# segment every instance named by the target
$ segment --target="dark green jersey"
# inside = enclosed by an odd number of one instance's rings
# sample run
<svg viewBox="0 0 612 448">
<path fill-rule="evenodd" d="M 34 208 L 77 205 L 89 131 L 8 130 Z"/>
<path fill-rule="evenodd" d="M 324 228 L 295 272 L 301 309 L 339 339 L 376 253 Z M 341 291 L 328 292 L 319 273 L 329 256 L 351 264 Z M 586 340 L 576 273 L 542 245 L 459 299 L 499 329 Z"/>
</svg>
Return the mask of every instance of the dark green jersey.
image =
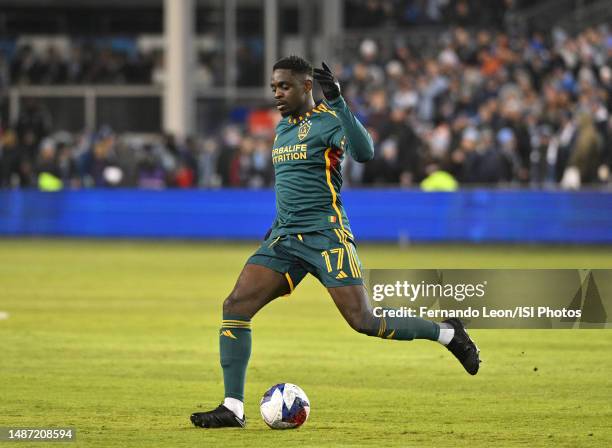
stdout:
<svg viewBox="0 0 612 448">
<path fill-rule="evenodd" d="M 373 146 L 371 138 L 363 126 L 356 120 L 341 96 L 333 101 L 320 103 L 311 111 L 300 117 L 285 117 L 278 123 L 272 153 L 272 159 L 275 171 L 276 215 L 272 231 L 274 237 L 286 234 L 306 233 L 329 228 L 342 228 L 350 232 L 349 222 L 343 207 L 340 192 L 342 184 L 341 163 L 346 151 L 358 162 L 364 162 L 373 158 Z"/>
</svg>

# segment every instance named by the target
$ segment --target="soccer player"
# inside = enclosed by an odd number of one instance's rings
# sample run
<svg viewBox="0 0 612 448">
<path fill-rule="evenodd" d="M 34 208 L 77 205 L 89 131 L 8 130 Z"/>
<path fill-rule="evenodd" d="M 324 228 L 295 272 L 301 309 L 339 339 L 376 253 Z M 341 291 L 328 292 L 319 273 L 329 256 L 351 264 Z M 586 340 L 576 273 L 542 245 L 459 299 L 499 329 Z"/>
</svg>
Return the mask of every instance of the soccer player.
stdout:
<svg viewBox="0 0 612 448">
<path fill-rule="evenodd" d="M 251 319 L 265 305 L 276 298 L 292 292 L 309 272 L 325 286 L 343 317 L 355 331 L 369 336 L 399 340 L 427 339 L 437 341 L 446 346 L 470 374 L 476 374 L 479 367 L 479 351 L 458 319 L 450 319 L 440 324 L 418 318 L 404 318 L 374 317 L 361 276 L 361 265 L 356 253 L 354 239 L 340 196 L 342 181 L 340 165 L 345 154 L 362 163 L 373 159 L 374 150 L 371 137 L 351 112 L 342 96 L 339 83 L 325 63 L 314 71 L 310 63 L 299 57 L 291 56 L 280 60 L 274 65 L 270 87 L 282 118 L 277 126 L 272 152 L 272 159 L 275 171 L 276 216 L 271 229 L 260 247 L 247 261 L 232 291 L 223 303 L 223 318 L 219 336 L 221 365 L 223 369 L 225 400 L 213 411 L 192 413 L 190 420 L 196 426 L 205 428 L 244 427 L 246 423 L 243 404 L 246 371 L 251 351 Z M 326 100 L 315 103 L 312 92 L 314 79 L 318 82 Z"/>
</svg>

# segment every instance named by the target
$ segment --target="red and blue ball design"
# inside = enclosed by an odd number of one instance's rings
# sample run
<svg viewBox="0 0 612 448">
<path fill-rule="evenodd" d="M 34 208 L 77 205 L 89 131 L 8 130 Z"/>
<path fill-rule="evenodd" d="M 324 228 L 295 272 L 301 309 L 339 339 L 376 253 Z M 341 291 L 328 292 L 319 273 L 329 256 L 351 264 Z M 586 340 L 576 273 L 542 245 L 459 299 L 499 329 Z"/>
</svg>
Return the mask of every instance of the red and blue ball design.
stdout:
<svg viewBox="0 0 612 448">
<path fill-rule="evenodd" d="M 263 396 L 260 403 L 260 409 L 263 420 L 271 429 L 292 429 L 300 427 L 308 418 L 310 410 L 310 403 L 304 391 L 297 385 L 290 383 L 280 383 L 271 387 Z"/>
</svg>

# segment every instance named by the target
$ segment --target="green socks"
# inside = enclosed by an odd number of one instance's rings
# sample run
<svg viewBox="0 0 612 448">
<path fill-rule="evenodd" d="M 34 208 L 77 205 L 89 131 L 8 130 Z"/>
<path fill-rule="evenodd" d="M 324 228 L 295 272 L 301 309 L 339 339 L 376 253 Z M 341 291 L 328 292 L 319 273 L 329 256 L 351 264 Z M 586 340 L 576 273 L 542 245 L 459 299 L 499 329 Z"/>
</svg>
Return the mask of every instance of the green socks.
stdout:
<svg viewBox="0 0 612 448">
<path fill-rule="evenodd" d="M 433 341 L 437 341 L 439 336 L 440 328 L 438 324 L 434 322 L 415 317 L 381 317 L 375 318 L 375 322 L 378 321 L 378 330 L 375 330 L 375 334 L 369 334 L 385 339 L 406 340 L 421 339 L 428 339 Z"/>
<path fill-rule="evenodd" d="M 244 391 L 247 367 L 251 352 L 251 336 L 250 319 L 235 315 L 230 315 L 224 314 L 219 338 L 220 344 L 220 360 L 223 371 L 225 390 L 225 397 L 234 398 L 244 402 Z"/>
<path fill-rule="evenodd" d="M 220 344 L 220 360 L 223 371 L 225 390 L 225 397 L 244 401 L 244 391 L 247 367 L 251 352 L 252 341 L 251 336 L 250 319 L 241 316 L 224 314 L 219 338 Z M 373 319 L 372 324 L 376 327 L 366 333 L 372 336 L 376 336 L 385 339 L 406 340 L 421 339 L 438 340 L 440 333 L 440 327 L 437 323 L 414 317 L 382 317 Z"/>
</svg>

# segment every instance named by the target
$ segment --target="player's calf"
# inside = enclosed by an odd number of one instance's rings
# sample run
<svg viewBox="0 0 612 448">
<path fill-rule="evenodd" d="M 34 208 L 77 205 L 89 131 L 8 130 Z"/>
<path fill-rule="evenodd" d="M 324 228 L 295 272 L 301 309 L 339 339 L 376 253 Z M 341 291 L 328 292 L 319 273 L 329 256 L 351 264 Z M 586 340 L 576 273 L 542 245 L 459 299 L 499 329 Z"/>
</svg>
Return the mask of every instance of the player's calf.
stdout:
<svg viewBox="0 0 612 448">
<path fill-rule="evenodd" d="M 246 422 L 243 402 L 246 373 L 251 351 L 252 342 L 251 327 L 251 318 L 260 309 L 283 292 L 286 287 L 286 280 L 284 276 L 263 266 L 247 264 L 241 273 L 235 286 L 223 304 L 223 319 L 219 333 L 220 359 L 223 370 L 225 393 L 225 398 L 222 405 L 209 412 L 196 412 L 190 416 L 191 422 L 196 426 L 207 428 L 232 427 L 243 427 Z"/>
<path fill-rule="evenodd" d="M 439 324 L 419 318 L 389 318 L 381 317 L 377 320 L 368 319 L 362 316 L 350 325 L 361 333 L 385 339 L 407 340 L 420 339 L 426 339 L 437 341 L 446 347 L 459 361 L 467 372 L 473 375 L 477 374 L 481 360 L 479 356 L 480 350 L 466 332 L 463 324 L 457 319 L 449 319 Z M 373 329 L 374 322 L 378 325 L 378 330 Z"/>
<path fill-rule="evenodd" d="M 376 320 L 372 314 L 366 311 L 360 310 L 349 310 L 343 313 L 343 317 L 352 329 L 359 333 L 364 334 L 370 336 L 376 336 L 376 331 L 377 325 Z"/>
<path fill-rule="evenodd" d="M 381 314 L 375 316 L 372 308 L 369 304 L 367 293 L 362 284 L 328 289 L 336 305 L 347 322 L 357 332 L 371 336 L 386 339 L 406 340 L 421 339 L 437 340 L 439 333 L 438 324 L 418 318 L 390 317 L 382 310 Z"/>
</svg>

